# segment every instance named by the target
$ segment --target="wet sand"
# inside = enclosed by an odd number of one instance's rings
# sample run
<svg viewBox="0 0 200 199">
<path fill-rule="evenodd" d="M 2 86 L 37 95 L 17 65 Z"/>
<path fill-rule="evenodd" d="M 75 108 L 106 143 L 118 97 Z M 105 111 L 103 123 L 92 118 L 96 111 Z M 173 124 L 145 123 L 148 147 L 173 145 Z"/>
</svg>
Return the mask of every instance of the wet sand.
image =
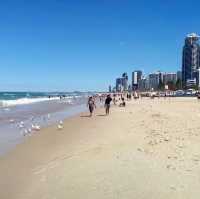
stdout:
<svg viewBox="0 0 200 199">
<path fill-rule="evenodd" d="M 20 105 L 16 106 L 12 106 L 8 108 L 0 107 L 0 156 L 5 153 L 13 149 L 19 143 L 23 142 L 24 138 L 24 134 L 31 129 L 32 129 L 32 125 L 37 125 L 41 127 L 46 127 L 54 124 L 59 121 L 78 114 L 79 113 L 87 110 L 86 103 L 88 98 L 82 97 L 73 98 L 73 99 L 69 98 L 56 100 L 45 101 L 29 104 Z"/>
<path fill-rule="evenodd" d="M 128 102 L 127 107 L 123 108 L 116 107 L 112 107 L 110 116 L 104 116 L 104 110 L 98 109 L 93 118 L 87 117 L 87 114 L 82 114 L 72 118 L 68 119 L 64 122 L 64 129 L 58 131 L 57 126 L 53 126 L 43 129 L 31 137 L 27 137 L 25 142 L 15 147 L 17 148 L 0 159 L 0 198 L 5 199 L 64 199 L 68 198 L 73 199 L 85 198 L 90 199 L 99 199 L 106 198 L 113 199 L 117 198 L 162 199 L 186 199 L 190 198 L 195 199 L 199 198 L 200 192 L 200 143 L 200 101 L 194 98 L 186 98 L 156 99 L 152 100 L 143 98 L 142 100 Z"/>
</svg>

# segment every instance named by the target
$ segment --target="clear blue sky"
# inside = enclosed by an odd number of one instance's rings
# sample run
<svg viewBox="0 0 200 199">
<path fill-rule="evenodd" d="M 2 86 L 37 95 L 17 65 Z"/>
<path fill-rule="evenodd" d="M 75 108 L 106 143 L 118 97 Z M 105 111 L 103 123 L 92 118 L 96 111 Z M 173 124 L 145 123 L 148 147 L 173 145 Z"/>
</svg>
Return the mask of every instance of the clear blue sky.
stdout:
<svg viewBox="0 0 200 199">
<path fill-rule="evenodd" d="M 67 91 L 80 90 L 107 90 L 109 84 L 114 85 L 116 77 L 121 75 L 124 72 L 128 72 L 130 80 L 132 71 L 136 69 L 141 69 L 148 73 L 159 69 L 165 71 L 175 71 L 181 68 L 181 56 L 184 37 L 189 33 L 193 32 L 200 33 L 200 1 L 192 1 L 170 0 L 166 1 L 160 0 L 142 0 L 138 1 L 130 0 L 46 0 L 0 0 L 0 67 L 1 71 L 0 84 L 0 90 L 23 90 L 46 91 L 63 90 Z"/>
</svg>

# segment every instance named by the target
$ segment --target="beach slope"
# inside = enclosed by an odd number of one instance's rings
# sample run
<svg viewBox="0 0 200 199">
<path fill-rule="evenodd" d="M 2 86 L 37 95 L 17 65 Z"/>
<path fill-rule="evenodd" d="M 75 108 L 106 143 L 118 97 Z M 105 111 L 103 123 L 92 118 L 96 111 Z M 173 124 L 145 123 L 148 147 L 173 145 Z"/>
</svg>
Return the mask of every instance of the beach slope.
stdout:
<svg viewBox="0 0 200 199">
<path fill-rule="evenodd" d="M 200 121 L 200 103 L 194 98 L 173 98 L 169 99 L 145 99 L 128 102 L 126 108 L 112 107 L 110 116 L 104 116 L 104 110 L 98 109 L 92 118 L 87 117 L 87 113 L 65 120 L 63 130 L 58 130 L 56 125 L 43 129 L 31 137 L 27 137 L 26 141 L 22 144 L 18 145 L 13 151 L 0 158 L 0 198 L 5 199 L 67 199 L 65 198 L 76 199 L 86 198 L 89 199 L 100 199 L 105 198 L 112 199 L 121 198 L 154 199 L 186 199 L 190 198 L 195 199 L 199 198 L 200 192 Z"/>
</svg>

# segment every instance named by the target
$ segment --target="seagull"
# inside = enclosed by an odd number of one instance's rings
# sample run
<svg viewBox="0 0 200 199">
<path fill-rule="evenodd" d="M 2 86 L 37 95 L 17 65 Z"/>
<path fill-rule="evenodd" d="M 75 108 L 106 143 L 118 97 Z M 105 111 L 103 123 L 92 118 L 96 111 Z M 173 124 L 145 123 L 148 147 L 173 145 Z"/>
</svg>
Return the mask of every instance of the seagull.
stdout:
<svg viewBox="0 0 200 199">
<path fill-rule="evenodd" d="M 62 130 L 63 128 L 63 126 L 59 124 L 58 124 L 57 128 L 58 126 L 58 130 Z"/>
<path fill-rule="evenodd" d="M 26 128 L 24 131 L 24 134 L 28 134 L 28 130 Z"/>
<path fill-rule="evenodd" d="M 39 131 L 40 130 L 40 126 L 38 125 L 34 125 L 32 124 L 31 126 L 33 130 Z"/>
<path fill-rule="evenodd" d="M 25 130 L 20 132 L 21 135 L 26 136 L 28 132 L 26 129 Z"/>
<path fill-rule="evenodd" d="M 19 128 L 24 128 L 24 125 L 23 124 L 19 124 Z"/>
<path fill-rule="evenodd" d="M 39 125 L 35 125 L 35 130 L 39 131 L 40 130 L 40 126 Z"/>
<path fill-rule="evenodd" d="M 36 125 L 35 128 L 36 131 L 39 131 L 40 130 L 40 126 L 38 125 Z"/>
<path fill-rule="evenodd" d="M 63 125 L 63 121 L 61 119 L 59 122 L 60 125 Z"/>
</svg>

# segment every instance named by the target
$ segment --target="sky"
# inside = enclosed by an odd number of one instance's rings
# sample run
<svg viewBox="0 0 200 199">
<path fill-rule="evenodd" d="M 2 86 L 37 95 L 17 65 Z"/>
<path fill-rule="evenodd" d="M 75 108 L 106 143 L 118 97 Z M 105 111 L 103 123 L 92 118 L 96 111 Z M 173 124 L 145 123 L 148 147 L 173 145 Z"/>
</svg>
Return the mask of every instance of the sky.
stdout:
<svg viewBox="0 0 200 199">
<path fill-rule="evenodd" d="M 131 82 L 131 72 L 140 69 L 146 74 L 159 70 L 169 72 L 174 72 L 181 69 L 181 55 L 185 37 L 188 33 L 195 32 L 200 34 L 200 14 L 199 10 L 200 2 L 196 1 L 168 0 L 145 0 L 64 0 L 0 0 L 0 91 L 72 91 L 76 90 L 83 91 L 103 91 L 108 90 L 109 85 L 115 85 L 115 79 L 120 76 L 123 72 L 127 72 Z"/>
</svg>

